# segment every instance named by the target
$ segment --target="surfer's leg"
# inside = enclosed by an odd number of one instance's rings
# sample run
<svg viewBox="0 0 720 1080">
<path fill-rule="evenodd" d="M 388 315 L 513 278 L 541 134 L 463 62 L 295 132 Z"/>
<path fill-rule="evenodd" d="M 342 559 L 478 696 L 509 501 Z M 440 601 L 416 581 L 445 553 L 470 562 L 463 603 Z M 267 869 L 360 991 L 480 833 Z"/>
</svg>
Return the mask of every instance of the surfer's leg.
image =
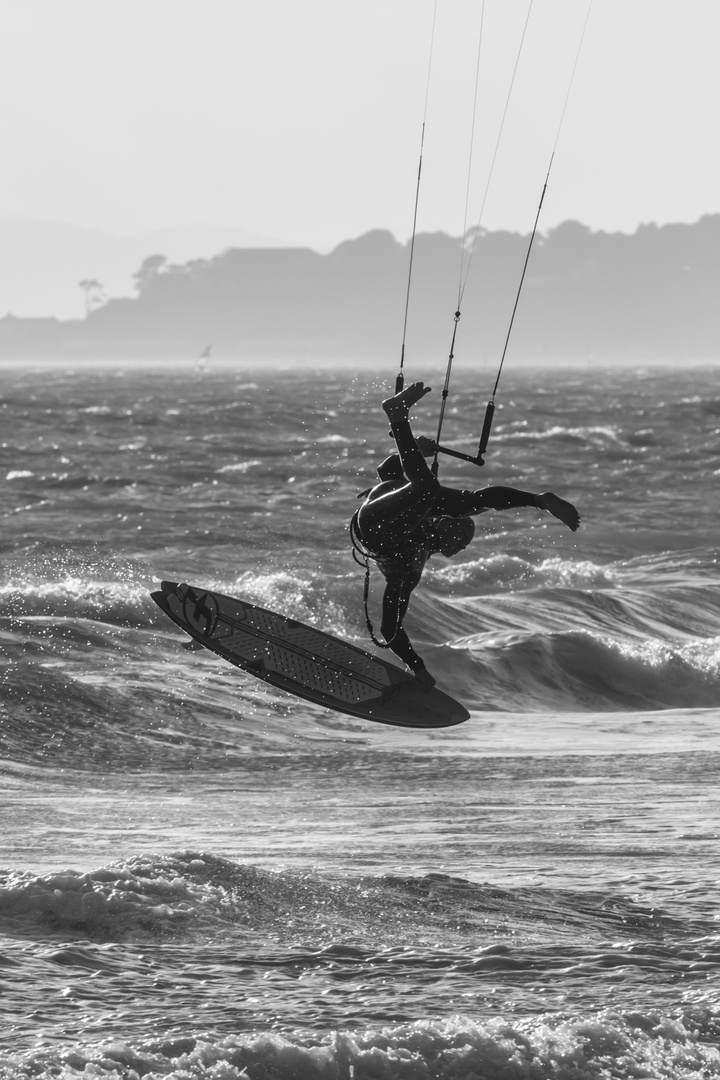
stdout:
<svg viewBox="0 0 720 1080">
<path fill-rule="evenodd" d="M 358 513 L 358 523 L 361 535 L 371 550 L 390 551 L 409 538 L 430 513 L 435 513 L 434 505 L 440 490 L 439 482 L 432 473 L 413 435 L 408 418 L 409 407 L 430 391 L 420 383 L 413 383 L 400 393 L 382 403 L 389 420 L 405 474 L 409 483 L 388 491 L 382 491 L 366 500 Z"/>
<path fill-rule="evenodd" d="M 432 473 L 422 452 L 413 434 L 409 421 L 409 408 L 429 392 L 431 388 L 425 388 L 422 382 L 412 384 L 395 396 L 384 401 L 382 406 L 390 422 L 392 432 L 401 460 L 405 475 L 412 484 L 430 487 L 436 492 L 439 487 L 439 483 Z"/>
<path fill-rule="evenodd" d="M 381 631 L 389 647 L 413 672 L 427 691 L 435 684 L 435 680 L 425 668 L 424 662 L 414 649 L 407 634 L 402 625 L 409 604 L 410 594 L 405 584 L 400 580 L 388 579 L 383 598 Z"/>
</svg>

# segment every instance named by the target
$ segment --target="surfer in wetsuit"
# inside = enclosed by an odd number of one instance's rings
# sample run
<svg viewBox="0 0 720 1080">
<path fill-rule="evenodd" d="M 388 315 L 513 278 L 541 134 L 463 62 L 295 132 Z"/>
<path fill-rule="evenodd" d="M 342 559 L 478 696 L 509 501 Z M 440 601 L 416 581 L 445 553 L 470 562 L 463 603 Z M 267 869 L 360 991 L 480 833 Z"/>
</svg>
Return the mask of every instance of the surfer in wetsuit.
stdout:
<svg viewBox="0 0 720 1080">
<path fill-rule="evenodd" d="M 431 391 L 418 381 L 382 403 L 398 450 L 377 468 L 380 483 L 369 490 L 353 522 L 355 535 L 371 558 L 376 562 L 386 581 L 382 607 L 381 631 L 388 646 L 411 669 L 426 690 L 435 685 L 435 681 L 414 649 L 402 625 L 412 592 L 420 581 L 428 556 L 439 553 L 451 558 L 464 549 L 473 538 L 475 527 L 471 517 L 491 509 L 502 510 L 523 507 L 533 507 L 547 511 L 575 532 L 581 519 L 574 506 L 551 492 L 536 494 L 498 485 L 472 491 L 444 488 L 433 474 L 424 457 L 435 452 L 435 442 L 421 436 L 416 441 L 409 422 L 409 408 Z"/>
</svg>

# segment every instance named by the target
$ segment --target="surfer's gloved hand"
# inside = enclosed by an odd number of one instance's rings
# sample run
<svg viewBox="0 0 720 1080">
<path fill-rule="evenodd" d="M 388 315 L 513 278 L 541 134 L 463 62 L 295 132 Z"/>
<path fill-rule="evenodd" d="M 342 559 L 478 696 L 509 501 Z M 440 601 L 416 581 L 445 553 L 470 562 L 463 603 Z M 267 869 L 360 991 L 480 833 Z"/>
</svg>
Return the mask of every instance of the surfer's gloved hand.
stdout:
<svg viewBox="0 0 720 1080">
<path fill-rule="evenodd" d="M 424 457 L 429 457 L 433 455 L 437 448 L 437 444 L 435 440 L 427 436 L 422 435 L 418 435 L 416 441 L 419 448 Z"/>
</svg>

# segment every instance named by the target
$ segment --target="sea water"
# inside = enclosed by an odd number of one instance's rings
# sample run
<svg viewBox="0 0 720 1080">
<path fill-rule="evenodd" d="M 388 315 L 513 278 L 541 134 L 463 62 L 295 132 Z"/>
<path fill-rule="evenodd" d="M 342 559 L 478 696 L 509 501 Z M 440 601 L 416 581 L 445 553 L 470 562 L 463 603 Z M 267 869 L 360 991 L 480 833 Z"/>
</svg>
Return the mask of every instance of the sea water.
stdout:
<svg viewBox="0 0 720 1080">
<path fill-rule="evenodd" d="M 440 687 L 467 704 L 473 717 L 460 727 L 435 731 L 403 730 L 355 720 L 294 699 L 208 654 L 183 651 L 184 636 L 149 599 L 162 577 L 239 595 L 367 647 L 362 570 L 352 561 L 347 523 L 391 443 L 381 406 L 394 374 L 366 367 L 250 364 L 218 367 L 10 365 L 0 371 L 0 551 L 0 1077 L 213 1078 L 448 1078 L 589 1080 L 720 1076 L 720 589 L 717 489 L 720 470 L 720 393 L 717 368 L 577 365 L 561 369 L 508 367 L 484 468 L 441 456 L 442 482 L 463 488 L 499 484 L 559 494 L 578 505 L 583 521 L 577 534 L 535 509 L 482 515 L 473 545 L 454 560 L 432 557 L 405 625 Z M 446 445 L 474 454 L 493 372 L 463 371 L 452 385 L 442 434 Z M 421 371 L 435 391 L 414 410 L 416 431 L 435 435 L 443 372 Z M 383 579 L 372 571 L 368 614 L 378 625 Z"/>
</svg>

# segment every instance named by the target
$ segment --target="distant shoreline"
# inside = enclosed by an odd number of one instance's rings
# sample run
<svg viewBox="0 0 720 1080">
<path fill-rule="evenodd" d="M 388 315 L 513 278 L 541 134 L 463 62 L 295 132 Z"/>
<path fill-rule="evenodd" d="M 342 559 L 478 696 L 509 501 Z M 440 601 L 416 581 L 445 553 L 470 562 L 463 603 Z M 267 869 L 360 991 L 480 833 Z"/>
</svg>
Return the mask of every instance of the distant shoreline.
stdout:
<svg viewBox="0 0 720 1080">
<path fill-rule="evenodd" d="M 713 361 L 720 356 L 720 261 L 720 214 L 703 218 L 695 225 L 643 226 L 634 235 L 595 233 L 577 222 L 567 222 L 535 240 L 528 263 L 529 236 L 506 232 L 478 234 L 471 269 L 466 267 L 457 336 L 454 331 L 462 241 L 441 232 L 416 236 L 407 322 L 403 319 L 408 289 L 409 248 L 384 230 L 374 230 L 323 255 L 308 248 L 228 249 L 215 256 L 176 263 L 160 252 L 146 257 L 133 275 L 135 296 L 111 296 L 101 280 L 82 279 L 88 310 L 77 319 L 0 317 L 0 357 L 11 359 L 170 362 L 184 356 L 192 363 L 211 347 L 211 364 L 221 359 L 249 363 L 398 365 L 405 334 L 405 356 L 413 361 L 444 366 L 452 343 L 455 355 L 473 363 L 496 364 L 504 351 L 510 330 L 508 357 L 518 362 L 573 364 Z"/>
</svg>

